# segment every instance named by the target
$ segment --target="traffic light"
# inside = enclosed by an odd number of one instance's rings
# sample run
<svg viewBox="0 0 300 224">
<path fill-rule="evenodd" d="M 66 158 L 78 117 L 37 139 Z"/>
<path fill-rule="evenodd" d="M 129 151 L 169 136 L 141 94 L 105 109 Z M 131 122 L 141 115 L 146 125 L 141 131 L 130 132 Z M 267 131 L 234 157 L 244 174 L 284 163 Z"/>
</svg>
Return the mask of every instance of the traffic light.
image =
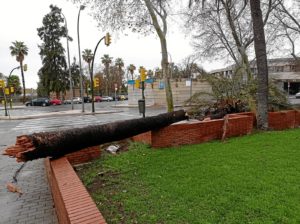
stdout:
<svg viewBox="0 0 300 224">
<path fill-rule="evenodd" d="M 0 78 L 0 88 L 4 88 L 5 87 L 5 83 L 3 79 L 2 81 Z"/>
<path fill-rule="evenodd" d="M 145 81 L 146 79 L 146 69 L 142 67 L 141 66 L 139 71 L 140 73 L 141 81 Z"/>
<path fill-rule="evenodd" d="M 13 93 L 14 93 L 14 87 L 12 87 L 14 86 L 10 87 L 10 92 Z"/>
<path fill-rule="evenodd" d="M 94 87 L 99 87 L 100 83 L 100 82 L 99 78 L 94 78 Z"/>
<path fill-rule="evenodd" d="M 138 79 L 136 80 L 135 81 L 135 86 L 136 88 L 140 88 L 140 80 Z"/>
<path fill-rule="evenodd" d="M 7 95 L 11 94 L 10 93 L 9 89 L 10 90 L 9 88 L 5 88 L 5 94 Z"/>
<path fill-rule="evenodd" d="M 27 71 L 28 67 L 27 69 L 27 64 L 24 64 L 23 69 L 25 71 Z"/>
<path fill-rule="evenodd" d="M 105 45 L 109 46 L 111 43 L 111 36 L 108 32 L 105 37 Z"/>
</svg>

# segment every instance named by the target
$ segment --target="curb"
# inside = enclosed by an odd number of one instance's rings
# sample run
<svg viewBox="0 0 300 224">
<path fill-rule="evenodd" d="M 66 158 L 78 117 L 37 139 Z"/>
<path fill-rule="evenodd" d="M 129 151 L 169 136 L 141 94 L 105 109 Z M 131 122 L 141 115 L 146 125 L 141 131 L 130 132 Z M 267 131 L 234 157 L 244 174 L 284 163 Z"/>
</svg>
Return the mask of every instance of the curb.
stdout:
<svg viewBox="0 0 300 224">
<path fill-rule="evenodd" d="M 114 111 L 107 111 L 93 112 L 95 113 L 89 112 L 72 112 L 68 111 L 54 112 L 41 114 L 24 116 L 13 116 L 15 117 L 7 116 L 0 116 L 0 120 L 17 120 L 32 119 L 50 117 L 67 116 L 71 116 L 88 115 L 105 114 L 111 113 L 115 113 L 124 112 L 121 110 L 117 111 L 113 110 Z"/>
</svg>

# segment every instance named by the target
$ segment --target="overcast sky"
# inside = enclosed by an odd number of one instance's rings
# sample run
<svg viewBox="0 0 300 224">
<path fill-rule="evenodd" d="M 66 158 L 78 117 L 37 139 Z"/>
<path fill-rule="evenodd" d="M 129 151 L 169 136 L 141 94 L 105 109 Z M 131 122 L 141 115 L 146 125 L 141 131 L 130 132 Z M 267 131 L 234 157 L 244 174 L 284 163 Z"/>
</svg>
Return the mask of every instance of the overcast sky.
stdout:
<svg viewBox="0 0 300 224">
<path fill-rule="evenodd" d="M 1 1 L 0 16 L 1 37 L 0 46 L 0 72 L 5 75 L 9 75 L 10 71 L 19 64 L 16 59 L 10 55 L 9 47 L 12 41 L 22 41 L 29 47 L 29 54 L 25 58 L 24 63 L 28 64 L 28 70 L 25 75 L 26 88 L 36 88 L 38 80 L 37 72 L 41 66 L 41 62 L 38 45 L 42 42 L 37 34 L 37 28 L 41 27 L 44 15 L 50 12 L 49 4 L 53 4 L 61 8 L 67 19 L 69 34 L 74 40 L 70 44 L 71 62 L 74 55 L 78 61 L 77 34 L 77 26 L 78 6 L 68 1 L 64 0 L 7 0 Z M 108 54 L 114 58 L 121 57 L 124 61 L 125 65 L 134 64 L 138 67 L 143 65 L 147 69 L 151 69 L 160 66 L 161 55 L 159 39 L 156 36 L 156 34 L 146 37 L 129 32 L 118 35 L 118 38 L 112 34 L 112 44 L 107 48 L 103 43 L 98 48 L 95 62 L 100 63 L 100 59 L 103 54 Z M 105 32 L 99 30 L 96 23 L 89 14 L 89 10 L 87 9 L 81 12 L 80 23 L 80 31 L 81 51 L 87 48 L 94 50 L 97 43 L 100 38 L 105 35 Z M 173 62 L 179 63 L 186 57 L 192 53 L 189 39 L 181 32 L 174 27 L 169 30 L 167 39 L 168 43 L 168 50 Z M 203 65 L 205 69 L 210 70 L 222 67 L 223 63 L 213 63 L 205 62 Z M 20 76 L 20 70 L 16 70 L 12 73 Z M 66 41 L 64 38 L 62 41 L 66 50 Z"/>
</svg>

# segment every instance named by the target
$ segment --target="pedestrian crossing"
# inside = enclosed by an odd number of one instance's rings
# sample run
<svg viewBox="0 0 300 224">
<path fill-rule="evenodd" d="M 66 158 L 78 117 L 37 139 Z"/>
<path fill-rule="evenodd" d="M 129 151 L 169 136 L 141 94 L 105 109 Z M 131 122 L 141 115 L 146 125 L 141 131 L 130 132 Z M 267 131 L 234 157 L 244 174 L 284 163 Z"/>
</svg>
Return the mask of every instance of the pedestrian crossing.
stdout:
<svg viewBox="0 0 300 224">
<path fill-rule="evenodd" d="M 83 127 L 91 125 L 94 125 L 106 123 L 108 122 L 104 120 L 92 115 L 86 115 L 82 116 L 69 116 L 55 117 L 41 118 L 24 120 L 12 129 L 15 131 L 19 133 L 30 133 L 48 131 L 55 131 L 74 128 Z"/>
</svg>

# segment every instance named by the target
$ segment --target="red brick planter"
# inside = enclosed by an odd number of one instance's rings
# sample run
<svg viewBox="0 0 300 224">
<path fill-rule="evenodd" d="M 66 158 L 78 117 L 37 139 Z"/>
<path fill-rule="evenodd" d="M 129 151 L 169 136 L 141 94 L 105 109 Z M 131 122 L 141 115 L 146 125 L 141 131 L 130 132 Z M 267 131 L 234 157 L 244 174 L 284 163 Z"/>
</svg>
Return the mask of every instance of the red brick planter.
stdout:
<svg viewBox="0 0 300 224">
<path fill-rule="evenodd" d="M 299 124 L 297 124 L 299 121 L 299 111 L 291 110 L 287 110 L 289 111 L 270 112 L 269 111 L 268 117 L 269 115 L 269 128 L 276 130 L 281 130 L 285 129 L 294 128 L 295 126 L 299 126 Z M 297 120 L 296 117 L 296 113 L 297 115 Z"/>
<path fill-rule="evenodd" d="M 189 144 L 196 144 L 209 141 L 216 139 L 221 139 L 223 132 L 224 119 L 216 119 L 218 120 L 202 121 L 190 121 L 180 122 L 176 123 L 164 128 L 147 132 L 133 137 L 133 140 L 146 143 L 156 148 L 167 147 Z M 253 128 L 253 114 L 233 114 L 229 116 L 226 137 L 230 137 L 243 135 L 250 134 Z"/>
<path fill-rule="evenodd" d="M 79 178 L 75 172 L 71 164 L 68 160 L 69 159 L 77 165 L 80 161 L 87 162 L 87 159 L 95 158 L 93 156 L 100 156 L 100 151 L 99 147 L 90 147 L 92 148 L 85 149 L 75 153 L 69 154 L 65 157 L 60 158 L 55 160 L 45 159 L 45 165 L 49 184 L 51 188 L 52 194 L 59 223 L 74 224 L 82 224 L 89 223 L 106 224 L 105 220 L 99 211 L 97 207 Z"/>
</svg>

